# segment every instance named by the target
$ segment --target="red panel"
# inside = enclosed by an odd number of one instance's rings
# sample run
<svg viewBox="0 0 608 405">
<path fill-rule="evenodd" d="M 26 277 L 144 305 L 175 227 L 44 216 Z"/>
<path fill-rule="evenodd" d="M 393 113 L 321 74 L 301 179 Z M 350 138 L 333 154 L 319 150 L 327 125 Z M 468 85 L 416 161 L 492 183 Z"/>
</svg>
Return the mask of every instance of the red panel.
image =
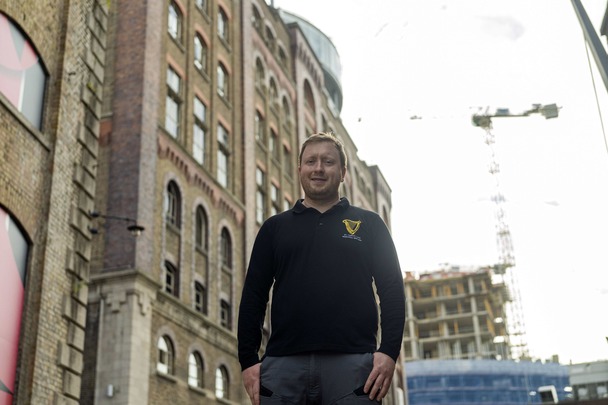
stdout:
<svg viewBox="0 0 608 405">
<path fill-rule="evenodd" d="M 1 280 L 0 285 L 0 360 L 0 373 L 1 389 L 5 387 L 12 392 L 14 388 L 18 349 L 24 289 L 13 253 L 8 234 L 9 217 L 4 211 L 0 210 L 0 276 Z M 0 405 L 10 405 L 12 401 L 12 396 L 0 390 Z"/>
</svg>

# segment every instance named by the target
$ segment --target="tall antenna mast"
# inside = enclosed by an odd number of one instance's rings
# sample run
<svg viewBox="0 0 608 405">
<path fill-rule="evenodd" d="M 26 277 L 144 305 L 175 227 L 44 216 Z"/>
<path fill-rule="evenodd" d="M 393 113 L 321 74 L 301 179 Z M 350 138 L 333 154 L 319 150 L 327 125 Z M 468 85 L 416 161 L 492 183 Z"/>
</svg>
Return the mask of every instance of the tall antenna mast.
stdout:
<svg viewBox="0 0 608 405">
<path fill-rule="evenodd" d="M 526 331 L 521 298 L 515 264 L 515 258 L 511 235 L 506 219 L 504 207 L 506 200 L 500 188 L 500 183 L 499 179 L 500 169 L 494 149 L 495 137 L 492 131 L 492 117 L 519 117 L 528 116 L 533 113 L 540 113 L 547 118 L 554 118 L 558 116 L 558 107 L 554 104 L 543 106 L 535 104 L 532 109 L 520 114 L 511 114 L 508 109 L 499 109 L 494 113 L 475 114 L 472 118 L 473 125 L 480 127 L 485 130 L 484 141 L 489 148 L 491 157 L 489 171 L 495 181 L 495 192 L 491 198 L 495 205 L 496 227 L 496 235 L 498 254 L 498 261 L 494 267 L 494 273 L 509 290 L 509 300 L 506 305 L 508 339 L 509 357 L 513 359 L 530 359 L 526 337 Z"/>
</svg>

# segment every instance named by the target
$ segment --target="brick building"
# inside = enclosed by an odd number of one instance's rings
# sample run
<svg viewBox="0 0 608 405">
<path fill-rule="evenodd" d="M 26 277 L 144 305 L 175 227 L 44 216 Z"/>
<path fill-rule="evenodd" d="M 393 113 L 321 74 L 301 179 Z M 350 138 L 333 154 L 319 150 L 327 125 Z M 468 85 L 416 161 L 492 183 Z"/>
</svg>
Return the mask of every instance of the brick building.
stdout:
<svg viewBox="0 0 608 405">
<path fill-rule="evenodd" d="M 349 156 L 349 170 L 341 192 L 355 204 L 378 211 L 390 225 L 391 191 L 378 168 L 362 161 L 339 116 L 342 100 L 339 59 L 331 41 L 311 24 L 258 0 L 176 0 L 160 2 L 114 1 L 14 1 L 0 0 L 0 40 L 16 51 L 0 72 L 0 214 L 10 230 L 0 234 L 0 248 L 13 256 L 11 278 L 21 295 L 11 295 L 9 323 L 12 331 L 1 348 L 13 362 L 1 368 L 0 404 L 59 403 L 66 404 L 249 403 L 241 384 L 236 349 L 236 315 L 250 249 L 262 220 L 291 206 L 301 194 L 296 172 L 299 144 L 313 131 L 334 131 L 345 143 Z M 403 393 L 403 377 L 400 373 L 394 383 L 395 394 Z M 11 92 L 22 76 L 28 92 Z M 137 237 L 126 229 L 133 225 L 145 227 Z M 399 403 L 394 394 L 385 403 Z"/>
<path fill-rule="evenodd" d="M 0 319 L 0 404 L 28 404 L 56 403 L 75 404 L 80 394 L 86 322 L 88 265 L 91 250 L 88 211 L 94 207 L 97 140 L 101 109 L 99 103 L 103 73 L 106 16 L 101 1 L 11 1 L 1 0 L 0 5 L 0 150 L 0 217 L 2 224 L 0 235 L 2 285 L 0 293 L 2 312 Z"/>
</svg>

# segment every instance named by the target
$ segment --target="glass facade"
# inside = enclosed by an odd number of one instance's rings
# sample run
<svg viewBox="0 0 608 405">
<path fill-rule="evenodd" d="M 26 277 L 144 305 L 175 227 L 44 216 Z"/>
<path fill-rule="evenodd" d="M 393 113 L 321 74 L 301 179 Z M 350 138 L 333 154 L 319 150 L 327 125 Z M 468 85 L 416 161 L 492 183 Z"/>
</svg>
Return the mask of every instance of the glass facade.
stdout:
<svg viewBox="0 0 608 405">
<path fill-rule="evenodd" d="M 404 363 L 407 381 L 409 405 L 436 404 L 485 404 L 502 405 L 540 403 L 539 387 L 555 386 L 559 401 L 565 400 L 569 394 L 569 382 L 568 367 L 555 363 L 550 363 L 485 360 L 425 360 Z"/>
<path fill-rule="evenodd" d="M 283 10 L 279 9 L 280 17 L 286 24 L 297 23 L 300 27 L 315 54 L 321 63 L 324 71 L 324 76 L 325 86 L 329 93 L 329 101 L 333 104 L 332 107 L 336 109 L 338 114 L 341 110 L 342 106 L 342 92 L 341 83 L 342 67 L 339 55 L 334 45 L 326 35 L 312 24 L 300 17 Z"/>
</svg>

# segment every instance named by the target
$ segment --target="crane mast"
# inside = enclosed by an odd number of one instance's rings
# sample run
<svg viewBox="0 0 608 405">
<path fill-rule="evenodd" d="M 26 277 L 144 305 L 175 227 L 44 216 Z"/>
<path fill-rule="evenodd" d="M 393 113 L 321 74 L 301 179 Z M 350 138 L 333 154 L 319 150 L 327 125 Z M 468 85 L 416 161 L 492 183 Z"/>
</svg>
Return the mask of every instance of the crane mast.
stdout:
<svg viewBox="0 0 608 405">
<path fill-rule="evenodd" d="M 489 171 L 495 181 L 495 190 L 491 198 L 495 206 L 496 230 L 496 239 L 498 255 L 498 261 L 494 266 L 494 274 L 498 281 L 507 287 L 509 294 L 509 298 L 506 304 L 507 324 L 506 351 L 507 357 L 514 359 L 526 359 L 530 358 L 527 344 L 525 323 L 515 261 L 514 249 L 504 207 L 506 200 L 501 190 L 500 183 L 500 168 L 494 148 L 495 138 L 492 129 L 492 118 L 499 117 L 521 117 L 528 116 L 533 113 L 539 113 L 548 118 L 554 118 L 558 116 L 558 107 L 554 104 L 543 106 L 536 104 L 532 108 L 520 114 L 511 114 L 508 109 L 499 109 L 494 113 L 474 114 L 472 120 L 473 124 L 485 130 L 484 143 L 488 146 L 490 153 Z"/>
</svg>

